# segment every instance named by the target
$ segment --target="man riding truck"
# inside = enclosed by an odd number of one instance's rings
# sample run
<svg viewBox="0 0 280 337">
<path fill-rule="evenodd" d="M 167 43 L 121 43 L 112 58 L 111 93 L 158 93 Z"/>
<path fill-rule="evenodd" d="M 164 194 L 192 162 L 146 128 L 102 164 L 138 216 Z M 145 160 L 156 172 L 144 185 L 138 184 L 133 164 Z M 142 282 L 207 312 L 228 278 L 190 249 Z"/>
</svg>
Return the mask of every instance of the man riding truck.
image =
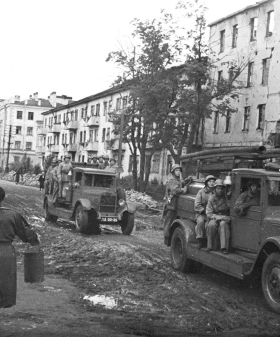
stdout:
<svg viewBox="0 0 280 337">
<path fill-rule="evenodd" d="M 165 197 L 167 201 L 166 200 L 165 210 L 166 208 L 164 223 L 164 242 L 167 243 L 168 239 L 169 228 L 172 223 L 177 217 L 177 199 L 180 194 L 186 194 L 188 186 L 191 181 L 191 178 L 187 178 L 183 181 L 181 178 L 182 169 L 180 165 L 176 164 L 171 167 L 171 176 L 167 182 L 166 187 L 166 193 Z"/>
<path fill-rule="evenodd" d="M 214 182 L 214 195 L 210 198 L 206 207 L 206 213 L 207 217 L 210 221 L 206 224 L 207 246 L 208 250 L 218 250 L 218 237 L 220 240 L 220 246 L 222 254 L 228 254 L 229 250 L 230 227 L 229 229 L 230 220 L 229 213 L 230 211 L 227 198 L 225 192 L 225 186 L 222 180 L 219 179 Z"/>
<path fill-rule="evenodd" d="M 234 208 L 236 215 L 240 216 L 244 216 L 247 214 L 248 208 L 252 206 L 256 206 L 260 205 L 260 195 L 258 190 L 259 184 L 256 180 L 250 180 L 248 184 L 247 185 L 248 189 L 240 195 L 236 201 Z"/>
<path fill-rule="evenodd" d="M 207 239 L 206 240 L 205 224 L 207 220 L 206 212 L 206 208 L 208 201 L 213 194 L 214 194 L 213 189 L 214 184 L 216 179 L 213 175 L 208 175 L 205 180 L 204 185 L 205 183 L 205 187 L 198 191 L 195 201 L 194 205 L 194 209 L 196 213 L 196 221 L 197 223 L 195 228 L 196 236 L 196 237 L 199 242 L 199 248 L 206 247 Z"/>
<path fill-rule="evenodd" d="M 51 164 L 48 169 L 46 173 L 44 185 L 45 192 L 45 196 L 47 194 L 51 194 L 52 192 L 52 171 L 56 165 L 57 163 L 57 161 L 54 157 L 51 162 Z"/>
<path fill-rule="evenodd" d="M 70 162 L 71 156 L 69 155 L 65 155 L 64 158 L 64 162 L 60 163 L 58 167 L 58 171 L 57 176 L 58 176 L 59 194 L 59 198 L 63 198 L 65 194 L 64 192 L 63 192 L 66 186 L 69 182 L 68 174 L 73 168 L 71 163 Z"/>
</svg>

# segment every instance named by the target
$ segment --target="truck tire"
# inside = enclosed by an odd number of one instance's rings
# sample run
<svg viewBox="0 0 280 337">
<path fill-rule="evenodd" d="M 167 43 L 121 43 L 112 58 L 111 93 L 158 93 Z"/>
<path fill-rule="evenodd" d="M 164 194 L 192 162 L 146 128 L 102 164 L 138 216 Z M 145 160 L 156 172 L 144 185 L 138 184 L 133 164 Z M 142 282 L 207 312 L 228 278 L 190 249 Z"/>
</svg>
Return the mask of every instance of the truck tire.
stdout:
<svg viewBox="0 0 280 337">
<path fill-rule="evenodd" d="M 195 262 L 187 257 L 187 245 L 188 243 L 185 236 L 183 231 L 182 228 L 178 227 L 174 230 L 174 232 L 171 239 L 171 250 L 170 248 L 171 261 L 173 268 L 182 272 L 188 273 L 189 272 L 193 272 L 195 269 Z"/>
<path fill-rule="evenodd" d="M 87 233 L 88 229 L 89 229 L 88 216 L 88 211 L 85 211 L 82 205 L 78 205 L 75 212 L 75 225 L 77 230 L 82 233 Z"/>
<path fill-rule="evenodd" d="M 275 252 L 268 256 L 264 264 L 262 272 L 262 289 L 266 300 L 271 309 L 276 313 L 280 313 L 280 252 Z"/>
<path fill-rule="evenodd" d="M 48 202 L 47 200 L 44 205 L 45 221 L 56 222 L 58 218 L 58 217 L 49 213 L 49 209 Z"/>
<path fill-rule="evenodd" d="M 128 212 L 124 212 L 121 224 L 121 228 L 123 235 L 130 235 L 134 227 L 134 214 L 132 214 Z"/>
</svg>

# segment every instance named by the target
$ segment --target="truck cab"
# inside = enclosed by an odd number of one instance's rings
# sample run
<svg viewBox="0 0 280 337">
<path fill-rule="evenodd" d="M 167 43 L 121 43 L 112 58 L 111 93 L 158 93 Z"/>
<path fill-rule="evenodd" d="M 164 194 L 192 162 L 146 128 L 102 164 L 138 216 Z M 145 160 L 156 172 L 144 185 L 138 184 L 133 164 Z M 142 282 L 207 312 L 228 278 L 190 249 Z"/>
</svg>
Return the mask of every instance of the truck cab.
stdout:
<svg viewBox="0 0 280 337">
<path fill-rule="evenodd" d="M 77 230 L 83 233 L 100 233 L 100 225 L 120 225 L 123 234 L 130 235 L 134 227 L 134 214 L 136 210 L 136 206 L 133 202 L 126 201 L 126 195 L 124 190 L 118 186 L 118 181 L 116 171 L 111 169 L 104 170 L 87 167 L 77 166 L 73 169 L 72 175 L 69 176 L 69 182 L 66 191 L 65 198 L 54 201 L 53 194 L 45 195 L 43 203 L 46 221 L 55 221 L 59 218 L 74 221 Z"/>
<path fill-rule="evenodd" d="M 174 268 L 183 272 L 191 272 L 203 264 L 243 280 L 256 272 L 261 273 L 262 287 L 265 298 L 270 308 L 276 312 L 280 313 L 280 172 L 263 169 L 239 168 L 231 171 L 232 183 L 230 187 L 230 215 L 231 219 L 230 230 L 230 252 L 227 256 L 217 251 L 209 251 L 205 248 L 200 249 L 195 236 L 195 229 L 196 225 L 194 207 L 194 203 L 197 192 L 204 186 L 203 181 L 194 181 L 189 187 L 188 194 L 179 196 L 177 210 L 177 218 L 170 227 L 167 245 L 170 246 L 171 261 Z M 260 200 L 259 205 L 251 206 L 246 214 L 242 216 L 235 215 L 234 207 L 235 203 L 240 194 L 244 191 L 248 183 L 252 179 L 258 183 Z"/>
</svg>

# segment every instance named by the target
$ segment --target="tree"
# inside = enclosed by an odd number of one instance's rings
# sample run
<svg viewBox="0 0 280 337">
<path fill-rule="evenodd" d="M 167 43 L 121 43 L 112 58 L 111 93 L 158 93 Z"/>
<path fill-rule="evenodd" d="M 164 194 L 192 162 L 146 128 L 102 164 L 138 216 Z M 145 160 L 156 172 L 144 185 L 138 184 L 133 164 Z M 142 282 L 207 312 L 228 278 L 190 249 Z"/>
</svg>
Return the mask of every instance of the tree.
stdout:
<svg viewBox="0 0 280 337">
<path fill-rule="evenodd" d="M 187 31 L 179 25 L 179 21 L 171 15 L 162 11 L 161 18 L 143 22 L 137 19 L 132 22 L 134 28 L 132 38 L 139 43 L 132 48 L 132 52 L 122 46 L 118 51 L 109 54 L 107 61 L 112 61 L 122 68 L 123 75 L 118 77 L 114 83 L 129 91 L 129 103 L 124 112 L 125 127 L 123 131 L 123 139 L 129 146 L 133 160 L 132 170 L 135 190 L 145 191 L 148 182 L 151 169 L 151 161 L 155 152 L 164 148 L 168 149 L 177 163 L 185 146 L 188 152 L 193 152 L 203 140 L 205 119 L 210 117 L 213 109 L 217 110 L 222 114 L 234 113 L 235 111 L 231 104 L 238 90 L 237 79 L 246 66 L 244 62 L 240 65 L 236 62 L 232 69 L 233 75 L 230 80 L 221 79 L 215 82 L 211 75 L 215 67 L 215 63 L 209 53 L 208 47 L 204 40 L 206 28 L 205 13 L 206 8 L 196 0 L 191 2 L 179 1 L 177 8 L 185 13 L 185 18 L 194 22 L 194 29 Z M 120 115 L 116 115 L 116 125 L 119 125 Z M 140 165 L 137 158 L 138 153 L 140 157 Z M 120 131 L 116 126 L 115 133 Z"/>
</svg>

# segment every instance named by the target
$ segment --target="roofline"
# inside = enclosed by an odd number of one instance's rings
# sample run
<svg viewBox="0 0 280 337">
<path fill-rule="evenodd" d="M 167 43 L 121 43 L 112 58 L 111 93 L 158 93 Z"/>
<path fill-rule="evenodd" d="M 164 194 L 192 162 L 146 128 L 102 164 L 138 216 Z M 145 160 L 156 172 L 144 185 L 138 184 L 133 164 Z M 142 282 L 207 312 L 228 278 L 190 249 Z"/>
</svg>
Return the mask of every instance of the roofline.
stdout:
<svg viewBox="0 0 280 337">
<path fill-rule="evenodd" d="M 255 3 L 256 4 L 250 5 L 242 9 L 232 13 L 213 22 L 209 24 L 208 23 L 208 27 L 212 27 L 212 26 L 217 24 L 234 16 L 240 14 L 245 11 L 258 7 L 264 3 L 267 2 L 272 2 L 275 0 L 264 0 L 260 1 Z"/>
<path fill-rule="evenodd" d="M 50 113 L 55 113 L 53 112 L 60 111 L 66 109 L 88 102 L 93 101 L 91 100 L 101 98 L 108 95 L 109 94 L 113 94 L 125 90 L 124 87 L 120 86 L 118 86 L 116 87 L 110 88 L 96 94 L 86 97 L 74 102 L 69 103 L 69 104 L 58 107 L 52 109 L 42 113 L 42 115 L 46 115 Z"/>
</svg>

